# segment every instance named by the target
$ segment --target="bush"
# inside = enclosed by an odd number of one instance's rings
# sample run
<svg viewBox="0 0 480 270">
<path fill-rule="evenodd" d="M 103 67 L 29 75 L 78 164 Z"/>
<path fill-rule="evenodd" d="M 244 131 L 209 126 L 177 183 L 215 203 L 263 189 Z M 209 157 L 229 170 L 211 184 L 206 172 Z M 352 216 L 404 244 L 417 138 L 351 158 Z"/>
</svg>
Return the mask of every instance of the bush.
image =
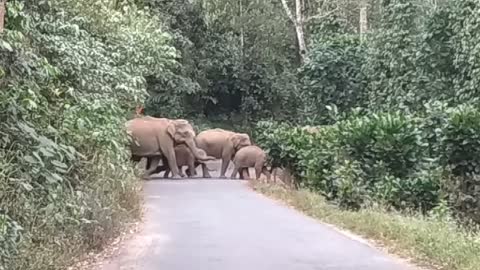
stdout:
<svg viewBox="0 0 480 270">
<path fill-rule="evenodd" d="M 364 116 L 339 122 L 334 125 L 320 127 L 312 134 L 301 128 L 282 125 L 260 123 L 256 128 L 264 130 L 255 137 L 261 141 L 261 146 L 266 148 L 274 164 L 291 169 L 302 185 L 319 191 L 330 200 L 335 200 L 341 205 L 347 207 L 358 208 L 365 204 L 380 203 L 402 209 L 404 208 L 431 209 L 438 201 L 438 194 L 440 187 L 440 178 L 429 177 L 429 173 L 434 172 L 436 164 L 428 165 L 425 154 L 427 148 L 423 140 L 417 118 L 399 113 L 374 114 L 370 117 Z"/>
<path fill-rule="evenodd" d="M 9 0 L 6 28 L 0 39 L 0 269 L 8 264 L 8 269 L 63 269 L 79 255 L 92 248 L 98 248 L 117 233 L 128 222 L 138 217 L 139 211 L 138 181 L 130 162 L 126 134 L 123 129 L 124 123 L 132 110 L 146 95 L 146 77 L 169 75 L 177 64 L 175 48 L 169 45 L 170 36 L 162 30 L 160 22 L 133 4 L 119 3 L 116 10 L 109 1 L 93 1 L 50 0 L 36 3 Z"/>
<path fill-rule="evenodd" d="M 452 174 L 449 180 L 448 186 L 450 201 L 453 206 L 461 217 L 473 220 L 480 223 L 480 216 L 478 212 L 480 205 L 480 125 L 479 121 L 480 117 L 480 111 L 473 107 L 468 105 L 448 110 L 448 118 L 442 130 L 441 148 L 443 154 L 441 158 L 443 163 Z"/>
<path fill-rule="evenodd" d="M 417 164 L 422 162 L 425 145 L 421 139 L 421 132 L 416 124 L 415 119 L 400 113 L 386 113 L 382 114 L 374 114 L 341 122 L 336 125 L 338 130 L 337 135 L 338 144 L 342 147 L 346 157 L 361 162 L 363 170 L 370 176 L 374 175 L 373 171 L 375 166 L 378 162 L 382 162 L 388 173 L 393 176 L 402 178 L 410 174 L 414 171 Z"/>
<path fill-rule="evenodd" d="M 472 106 L 461 106 L 457 108 L 449 110 L 447 122 L 443 128 L 441 146 L 444 155 L 443 159 L 446 164 L 451 167 L 452 171 L 455 175 L 462 176 L 473 174 L 480 174 L 480 121 L 480 111 Z"/>
<path fill-rule="evenodd" d="M 253 135 L 255 143 L 265 149 L 269 160 L 269 164 L 274 167 L 279 167 L 288 168 L 297 178 L 302 176 L 305 172 L 304 163 L 300 162 L 303 160 L 308 160 L 309 150 L 312 143 L 313 136 L 303 129 L 292 127 L 287 124 L 276 124 L 271 122 L 263 121 L 258 123 Z"/>
</svg>

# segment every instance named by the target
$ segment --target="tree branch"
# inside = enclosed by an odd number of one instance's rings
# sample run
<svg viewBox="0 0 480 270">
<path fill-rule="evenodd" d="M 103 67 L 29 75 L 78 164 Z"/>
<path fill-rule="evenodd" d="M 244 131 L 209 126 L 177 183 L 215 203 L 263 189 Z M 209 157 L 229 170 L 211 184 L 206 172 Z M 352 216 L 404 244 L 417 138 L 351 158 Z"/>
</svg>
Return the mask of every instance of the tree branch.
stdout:
<svg viewBox="0 0 480 270">
<path fill-rule="evenodd" d="M 289 7 L 288 8 L 287 0 L 281 0 L 282 5 L 286 13 L 288 18 L 290 19 L 292 23 L 297 24 L 297 22 L 292 13 Z"/>
<path fill-rule="evenodd" d="M 309 22 L 310 20 L 317 19 L 322 19 L 327 17 L 334 13 L 338 10 L 338 7 L 326 13 L 322 14 L 315 15 L 310 17 L 305 20 L 305 22 Z"/>
</svg>

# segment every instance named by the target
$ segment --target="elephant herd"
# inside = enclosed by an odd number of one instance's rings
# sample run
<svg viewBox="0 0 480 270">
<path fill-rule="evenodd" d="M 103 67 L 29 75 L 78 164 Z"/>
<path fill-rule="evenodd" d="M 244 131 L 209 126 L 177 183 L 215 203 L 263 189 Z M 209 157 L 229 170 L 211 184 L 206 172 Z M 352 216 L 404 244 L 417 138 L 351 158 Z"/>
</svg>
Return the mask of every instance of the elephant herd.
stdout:
<svg viewBox="0 0 480 270">
<path fill-rule="evenodd" d="M 148 179 L 151 175 L 164 171 L 164 177 L 168 177 L 170 171 L 173 178 L 184 177 L 183 166 L 188 166 L 186 174 L 190 176 L 196 176 L 196 167 L 201 166 L 204 178 L 210 178 L 209 169 L 205 162 L 220 159 L 222 160 L 220 178 L 224 178 L 230 161 L 235 165 L 231 177 L 235 179 L 238 172 L 241 179 L 249 178 L 248 169 L 254 166 L 257 180 L 263 172 L 269 180 L 271 171 L 266 169 L 267 157 L 265 153 L 260 147 L 253 145 L 248 134 L 235 132 L 217 128 L 203 131 L 197 135 L 189 121 L 182 119 L 175 119 L 159 118 L 148 116 L 142 116 L 126 121 L 126 130 L 131 138 L 130 142 L 131 158 L 136 163 L 143 158 L 147 158 L 146 170 L 142 178 Z"/>
</svg>

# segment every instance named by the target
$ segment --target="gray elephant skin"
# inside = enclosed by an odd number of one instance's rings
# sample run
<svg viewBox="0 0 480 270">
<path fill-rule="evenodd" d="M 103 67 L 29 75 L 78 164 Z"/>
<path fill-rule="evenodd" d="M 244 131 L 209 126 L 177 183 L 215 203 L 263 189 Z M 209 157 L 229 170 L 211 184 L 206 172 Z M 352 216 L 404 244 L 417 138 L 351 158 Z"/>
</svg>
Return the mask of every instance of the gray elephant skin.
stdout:
<svg viewBox="0 0 480 270">
<path fill-rule="evenodd" d="M 215 157 L 207 157 L 205 151 L 201 149 L 198 150 L 201 156 L 205 156 L 205 160 L 200 160 L 196 159 L 190 149 L 186 145 L 183 144 L 175 146 L 175 153 L 177 161 L 177 164 L 181 178 L 185 176 L 183 172 L 183 166 L 187 166 L 186 175 L 190 177 L 191 176 L 196 176 L 196 168 L 200 165 L 203 167 L 201 168 L 210 171 L 215 171 L 210 169 L 205 163 L 205 161 L 210 160 L 215 160 Z M 159 173 L 165 170 L 164 178 L 168 178 L 170 172 L 170 168 L 166 159 L 162 157 L 163 165 L 157 167 L 153 174 Z M 147 161 L 147 170 L 150 165 Z"/>
<path fill-rule="evenodd" d="M 222 159 L 220 178 L 225 178 L 225 174 L 229 163 L 237 151 L 243 147 L 251 145 L 251 141 L 249 135 L 245 133 L 238 133 L 222 129 L 216 128 L 218 129 L 211 129 L 200 132 L 195 139 L 197 146 L 205 151 L 208 156 L 216 157 L 214 158 L 218 159 Z M 206 179 L 211 177 L 208 172 L 204 169 L 203 174 Z"/>
<path fill-rule="evenodd" d="M 159 118 L 148 116 L 136 118 L 130 120 L 125 123 L 126 130 L 130 137 L 130 148 L 132 156 L 132 160 L 137 161 L 144 157 L 148 159 L 151 166 L 145 172 L 143 178 L 148 178 L 156 169 L 160 160 L 164 157 L 171 169 L 174 178 L 180 177 L 174 149 L 175 145 L 184 144 L 191 150 L 196 159 L 203 161 L 211 160 L 211 157 L 206 157 L 203 152 L 199 151 L 194 139 L 196 135 L 194 129 L 188 121 L 183 119 L 175 119 Z"/>
<path fill-rule="evenodd" d="M 255 145 L 251 145 L 242 148 L 238 150 L 233 159 L 234 169 L 231 175 L 232 179 L 236 178 L 237 173 L 240 172 L 241 178 L 245 178 L 242 175 L 244 171 L 248 172 L 248 168 L 255 167 L 256 179 L 260 178 L 261 173 L 264 173 L 267 177 L 267 181 L 270 181 L 270 177 L 271 173 L 266 167 L 267 161 L 267 156 L 265 152 L 259 147 Z"/>
</svg>

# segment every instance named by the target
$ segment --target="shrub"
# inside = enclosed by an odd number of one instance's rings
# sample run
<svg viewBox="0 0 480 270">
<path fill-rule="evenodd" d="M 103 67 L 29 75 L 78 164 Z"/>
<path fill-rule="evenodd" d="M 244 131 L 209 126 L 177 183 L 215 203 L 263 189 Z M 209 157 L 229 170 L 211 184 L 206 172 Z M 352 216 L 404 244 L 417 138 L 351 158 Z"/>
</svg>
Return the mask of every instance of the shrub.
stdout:
<svg viewBox="0 0 480 270">
<path fill-rule="evenodd" d="M 435 206 L 439 199 L 440 177 L 436 170 L 436 163 L 429 164 L 425 153 L 427 148 L 422 138 L 418 119 L 401 113 L 384 113 L 358 117 L 336 123 L 335 125 L 318 127 L 314 134 L 307 132 L 308 128 L 291 127 L 284 124 L 261 123 L 256 127 L 263 130 L 257 136 L 275 164 L 291 169 L 302 185 L 319 191 L 327 198 L 336 202 L 345 207 L 358 208 L 367 204 L 380 203 L 401 209 L 412 208 L 428 210 Z"/>
<path fill-rule="evenodd" d="M 305 172 L 305 164 L 300 161 L 304 160 L 308 160 L 309 151 L 311 148 L 312 140 L 313 136 L 303 129 L 289 126 L 288 124 L 280 124 L 278 125 L 270 122 L 262 121 L 257 124 L 256 131 L 261 131 L 254 134 L 255 143 L 265 149 L 269 159 L 269 163 L 273 166 L 287 168 L 292 172 L 295 177 L 301 178 Z"/>
<path fill-rule="evenodd" d="M 450 201 L 453 206 L 461 217 L 474 220 L 480 223 L 480 215 L 477 213 L 480 206 L 480 182 L 479 178 L 480 174 L 480 111 L 472 106 L 466 105 L 448 110 L 448 118 L 442 130 L 441 148 L 443 154 L 441 158 L 442 162 L 452 174 L 449 179 L 448 186 Z"/>
<path fill-rule="evenodd" d="M 176 64 L 176 50 L 169 45 L 169 35 L 162 31 L 160 22 L 132 4 L 119 3 L 119 9 L 113 8 L 110 1 L 93 1 L 52 0 L 35 3 L 20 1 L 8 1 L 6 28 L 0 39 L 0 268 L 7 264 L 9 270 L 22 269 L 63 269 L 80 254 L 90 249 L 99 247 L 120 230 L 126 222 L 139 216 L 138 182 L 133 169 L 129 163 L 129 153 L 123 125 L 129 112 L 145 97 L 145 77 L 168 74 Z"/>
<path fill-rule="evenodd" d="M 373 176 L 373 173 L 369 173 L 380 160 L 392 176 L 401 178 L 411 174 L 417 164 L 422 162 L 425 145 L 422 141 L 421 134 L 416 124 L 416 120 L 409 116 L 401 113 L 385 113 L 381 114 L 374 114 L 337 123 L 337 139 L 347 158 L 357 160 L 362 163 L 362 168 L 368 175 Z"/>
<path fill-rule="evenodd" d="M 472 106 L 459 106 L 459 107 L 449 110 L 448 115 L 447 122 L 443 128 L 441 144 L 442 150 L 444 154 L 443 158 L 446 165 L 451 166 L 452 171 L 455 175 L 459 175 L 463 176 L 471 174 L 480 174 L 480 121 L 480 111 Z"/>
<path fill-rule="evenodd" d="M 369 193 L 368 188 L 365 184 L 365 173 L 362 171 L 360 163 L 357 161 L 345 159 L 340 161 L 332 166 L 326 178 L 329 183 L 330 192 L 329 197 L 335 199 L 341 207 L 352 209 L 358 209 L 371 200 Z"/>
</svg>

